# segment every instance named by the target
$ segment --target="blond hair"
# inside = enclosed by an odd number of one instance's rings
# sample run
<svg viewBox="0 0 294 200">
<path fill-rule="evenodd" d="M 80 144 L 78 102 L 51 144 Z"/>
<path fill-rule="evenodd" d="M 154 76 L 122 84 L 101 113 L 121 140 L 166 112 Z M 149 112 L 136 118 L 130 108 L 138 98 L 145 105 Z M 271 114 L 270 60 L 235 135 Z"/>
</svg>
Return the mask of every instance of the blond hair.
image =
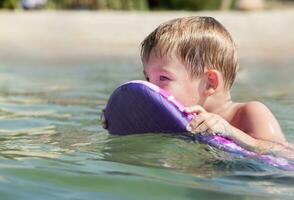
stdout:
<svg viewBox="0 0 294 200">
<path fill-rule="evenodd" d="M 198 77 L 203 75 L 205 69 L 215 69 L 221 72 L 223 76 L 226 89 L 227 88 L 231 88 L 235 79 L 236 73 L 238 69 L 238 58 L 235 45 L 229 33 L 221 23 L 211 17 L 186 17 L 172 20 L 162 24 L 145 38 L 141 45 L 141 58 L 143 63 L 148 61 L 151 52 L 153 49 L 158 56 L 169 55 L 176 55 L 183 63 L 186 67 L 191 77 Z"/>
</svg>

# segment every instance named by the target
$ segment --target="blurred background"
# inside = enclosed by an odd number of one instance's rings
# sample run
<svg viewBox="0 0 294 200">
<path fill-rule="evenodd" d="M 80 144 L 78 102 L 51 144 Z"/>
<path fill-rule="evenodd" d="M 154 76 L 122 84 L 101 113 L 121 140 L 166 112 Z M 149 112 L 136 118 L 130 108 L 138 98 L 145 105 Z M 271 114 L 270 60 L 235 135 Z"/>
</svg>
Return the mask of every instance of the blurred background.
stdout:
<svg viewBox="0 0 294 200">
<path fill-rule="evenodd" d="M 249 10 L 266 8 L 283 7 L 293 4 L 293 0 L 206 0 L 208 1 L 200 0 L 1 0 L 0 4 L 2 8 L 11 9 L 17 9 L 21 8 L 28 9 L 81 9 L 104 10 L 108 9 L 113 10 L 195 10 L 226 10 L 230 9 Z"/>
<path fill-rule="evenodd" d="M 157 25 L 172 18 L 190 15 L 209 15 L 216 18 L 228 28 L 237 44 L 241 57 L 251 56 L 282 57 L 291 56 L 293 52 L 294 39 L 293 35 L 294 31 L 294 0 L 167 0 L 20 0 L 0 0 L 0 7 L 4 10 L 0 11 L 0 24 L 2 28 L 0 35 L 0 58 L 2 63 L 11 62 L 59 62 L 94 61 L 110 56 L 112 60 L 115 57 L 132 57 L 139 63 L 139 45 L 146 35 L 152 31 Z"/>
<path fill-rule="evenodd" d="M 122 199 L 168 199 L 172 200 L 199 199 L 294 199 L 294 175 L 267 165 L 254 158 L 240 159 L 202 144 L 171 135 L 151 134 L 120 137 L 111 135 L 100 126 L 99 116 L 113 90 L 120 84 L 128 80 L 143 79 L 142 68 L 139 53 L 140 42 L 161 23 L 174 18 L 194 15 L 211 16 L 223 23 L 235 40 L 239 52 L 241 68 L 232 91 L 232 98 L 238 102 L 258 100 L 267 105 L 277 118 L 288 140 L 294 144 L 294 55 L 294 1 L 278 0 L 21 0 L 0 0 L 0 175 L 0 200 L 10 199 Z"/>
</svg>

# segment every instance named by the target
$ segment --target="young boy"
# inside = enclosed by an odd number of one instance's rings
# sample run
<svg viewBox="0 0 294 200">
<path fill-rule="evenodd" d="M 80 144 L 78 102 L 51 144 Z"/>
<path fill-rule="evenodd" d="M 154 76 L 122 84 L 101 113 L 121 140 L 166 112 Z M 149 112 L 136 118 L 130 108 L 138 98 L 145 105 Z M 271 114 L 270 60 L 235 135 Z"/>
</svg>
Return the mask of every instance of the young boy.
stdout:
<svg viewBox="0 0 294 200">
<path fill-rule="evenodd" d="M 231 100 L 230 89 L 233 84 L 238 68 L 238 59 L 235 45 L 229 33 L 218 21 L 211 17 L 186 17 L 172 20 L 162 24 L 146 37 L 142 43 L 141 52 L 141 58 L 143 63 L 146 80 L 170 92 L 175 98 L 186 106 L 186 113 L 196 113 L 197 115 L 188 125 L 187 130 L 193 134 L 209 134 L 216 133 L 229 138 L 245 148 L 259 152 L 287 152 L 291 150 L 290 146 L 287 142 L 276 119 L 267 107 L 259 102 L 236 103 Z M 106 129 L 106 121 L 104 118 L 102 122 Z"/>
</svg>

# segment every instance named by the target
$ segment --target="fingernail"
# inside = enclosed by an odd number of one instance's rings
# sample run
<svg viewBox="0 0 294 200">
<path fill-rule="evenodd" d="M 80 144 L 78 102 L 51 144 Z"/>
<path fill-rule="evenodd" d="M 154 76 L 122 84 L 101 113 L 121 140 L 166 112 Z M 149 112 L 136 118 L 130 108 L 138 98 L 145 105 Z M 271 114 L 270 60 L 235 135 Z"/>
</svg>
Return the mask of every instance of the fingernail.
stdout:
<svg viewBox="0 0 294 200">
<path fill-rule="evenodd" d="M 188 124 L 186 127 L 186 130 L 190 132 L 192 131 L 192 127 Z"/>
</svg>

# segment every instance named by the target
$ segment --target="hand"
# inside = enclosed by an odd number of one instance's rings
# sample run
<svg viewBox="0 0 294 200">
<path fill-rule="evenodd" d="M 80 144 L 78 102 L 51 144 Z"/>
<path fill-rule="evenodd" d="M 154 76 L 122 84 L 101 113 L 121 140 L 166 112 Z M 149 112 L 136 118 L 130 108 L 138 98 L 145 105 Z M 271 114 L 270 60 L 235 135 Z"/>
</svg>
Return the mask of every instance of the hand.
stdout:
<svg viewBox="0 0 294 200">
<path fill-rule="evenodd" d="M 222 135 L 226 137 L 232 137 L 233 132 L 232 130 L 232 126 L 225 120 L 220 116 L 216 114 L 207 112 L 204 108 L 198 105 L 190 107 L 184 109 L 185 113 L 191 113 L 189 114 L 195 113 L 196 115 L 190 122 L 187 127 L 188 131 L 194 134 L 201 134 L 199 133 L 206 134 L 215 134 Z"/>
<path fill-rule="evenodd" d="M 108 127 L 107 121 L 105 117 L 105 109 L 103 109 L 101 113 L 100 118 L 101 124 L 104 129 L 107 129 Z"/>
</svg>

